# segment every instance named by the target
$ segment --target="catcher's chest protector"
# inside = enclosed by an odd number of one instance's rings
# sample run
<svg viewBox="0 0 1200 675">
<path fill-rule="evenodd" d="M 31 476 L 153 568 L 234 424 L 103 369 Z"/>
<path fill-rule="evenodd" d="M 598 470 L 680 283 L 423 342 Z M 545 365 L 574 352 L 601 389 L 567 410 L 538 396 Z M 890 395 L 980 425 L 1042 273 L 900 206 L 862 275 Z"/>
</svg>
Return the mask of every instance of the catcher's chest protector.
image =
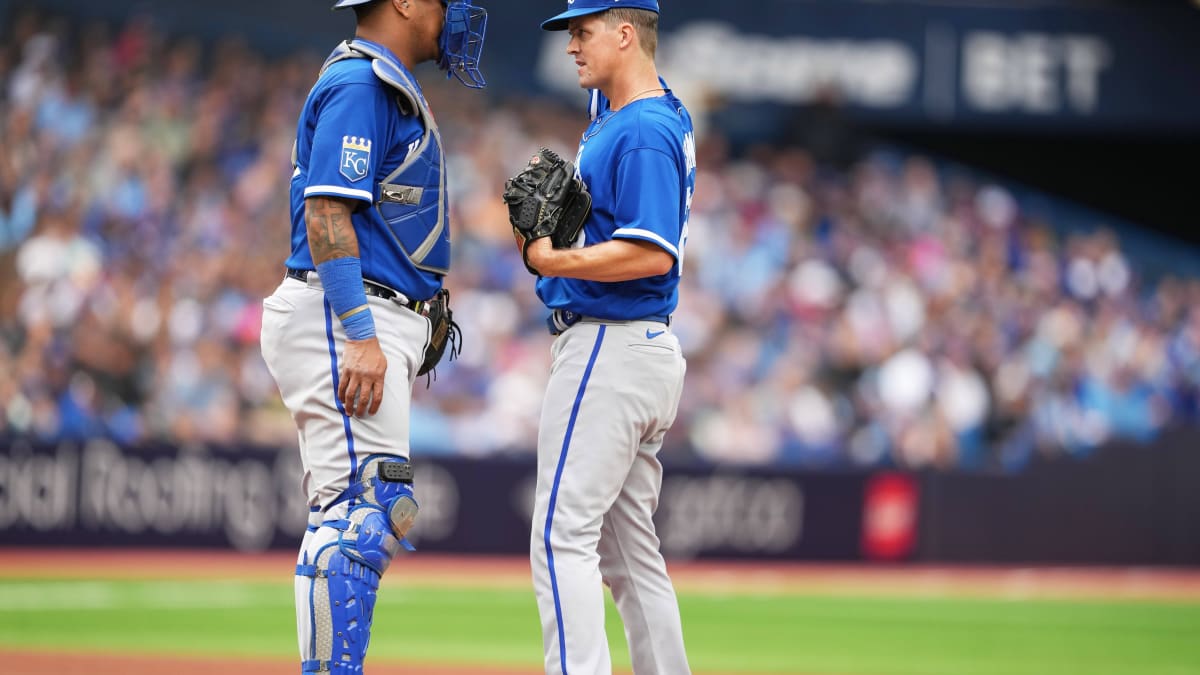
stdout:
<svg viewBox="0 0 1200 675">
<path fill-rule="evenodd" d="M 426 132 L 416 148 L 410 151 L 406 159 L 378 185 L 376 207 L 391 233 L 413 264 L 422 270 L 445 275 L 450 267 L 450 232 L 446 201 L 446 178 L 443 170 L 444 154 L 437 125 L 427 103 L 408 73 L 387 54 L 364 42 L 356 40 L 342 43 L 326 62 L 323 68 L 346 58 L 370 58 L 374 74 L 398 93 L 397 103 L 406 114 L 419 114 Z"/>
</svg>

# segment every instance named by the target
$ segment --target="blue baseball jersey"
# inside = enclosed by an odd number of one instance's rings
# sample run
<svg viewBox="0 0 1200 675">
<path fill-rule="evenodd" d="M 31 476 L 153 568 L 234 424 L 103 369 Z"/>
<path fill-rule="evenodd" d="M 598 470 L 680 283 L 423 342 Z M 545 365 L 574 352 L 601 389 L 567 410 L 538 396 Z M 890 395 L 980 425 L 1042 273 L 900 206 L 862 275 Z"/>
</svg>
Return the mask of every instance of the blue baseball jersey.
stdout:
<svg viewBox="0 0 1200 675">
<path fill-rule="evenodd" d="M 576 159 L 577 172 L 593 197 L 592 210 L 584 225 L 581 244 L 591 245 L 615 239 L 650 241 L 674 256 L 676 263 L 668 273 L 624 282 L 598 282 L 547 276 L 537 280 L 537 294 L 548 307 L 604 319 L 627 320 L 670 315 L 677 307 L 679 282 L 696 171 L 694 131 L 689 112 L 669 88 L 664 96 L 637 100 L 614 112 L 606 106 L 602 96 L 593 93 L 594 118 L 582 137 Z"/>
<path fill-rule="evenodd" d="M 426 131 L 419 114 L 404 114 L 398 101 L 398 92 L 375 75 L 370 58 L 345 58 L 328 64 L 309 94 L 299 117 L 291 191 L 292 249 L 286 263 L 289 268 L 315 269 L 308 244 L 305 217 L 305 199 L 321 195 L 359 201 L 351 219 L 358 239 L 363 276 L 420 300 L 431 296 L 441 286 L 441 275 L 415 267 L 375 206 L 380 197 L 380 182 L 392 173 L 417 148 Z M 402 71 L 424 102 L 416 81 L 399 60 L 375 43 L 358 40 L 386 56 L 391 64 Z"/>
</svg>

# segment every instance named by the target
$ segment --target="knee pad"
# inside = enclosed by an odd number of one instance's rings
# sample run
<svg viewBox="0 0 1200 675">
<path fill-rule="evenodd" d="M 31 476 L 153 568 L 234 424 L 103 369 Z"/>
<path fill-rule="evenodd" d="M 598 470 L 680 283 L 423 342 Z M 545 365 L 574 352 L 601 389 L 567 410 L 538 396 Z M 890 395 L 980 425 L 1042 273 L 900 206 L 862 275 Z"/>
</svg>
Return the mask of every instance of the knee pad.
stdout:
<svg viewBox="0 0 1200 675">
<path fill-rule="evenodd" d="M 341 495 L 335 504 L 348 503 L 345 518 L 322 523 L 341 531 L 339 545 L 343 554 L 383 575 L 401 546 L 411 551 L 413 547 L 404 539 L 415 520 L 419 508 L 412 489 L 413 471 L 409 461 L 389 456 L 374 455 L 367 458 L 360 467 L 354 484 Z"/>
</svg>

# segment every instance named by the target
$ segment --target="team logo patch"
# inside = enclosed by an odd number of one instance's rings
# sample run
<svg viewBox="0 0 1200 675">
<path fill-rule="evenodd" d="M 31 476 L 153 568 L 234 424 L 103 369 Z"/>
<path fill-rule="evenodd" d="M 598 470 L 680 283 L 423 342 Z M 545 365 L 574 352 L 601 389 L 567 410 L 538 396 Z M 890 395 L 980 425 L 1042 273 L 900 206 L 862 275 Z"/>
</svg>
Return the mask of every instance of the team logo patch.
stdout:
<svg viewBox="0 0 1200 675">
<path fill-rule="evenodd" d="M 350 181 L 355 182 L 364 178 L 368 175 L 372 140 L 351 136 L 344 136 L 343 141 L 340 166 L 340 173 Z"/>
</svg>

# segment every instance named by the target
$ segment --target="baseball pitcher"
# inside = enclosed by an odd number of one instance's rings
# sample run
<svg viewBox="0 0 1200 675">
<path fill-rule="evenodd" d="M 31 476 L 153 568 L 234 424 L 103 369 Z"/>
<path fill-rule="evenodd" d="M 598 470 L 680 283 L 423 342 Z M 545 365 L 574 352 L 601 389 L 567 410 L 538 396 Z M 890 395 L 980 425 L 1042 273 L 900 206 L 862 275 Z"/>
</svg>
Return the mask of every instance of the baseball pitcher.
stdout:
<svg viewBox="0 0 1200 675">
<path fill-rule="evenodd" d="M 416 377 L 432 370 L 456 334 L 442 281 L 451 260 L 443 150 L 437 126 L 411 69 L 421 62 L 434 61 L 468 87 L 483 87 L 479 66 L 487 13 L 467 0 L 338 0 L 333 9 L 352 7 L 356 15 L 356 37 L 339 45 L 328 58 L 300 113 L 293 156 L 291 249 L 282 283 L 265 301 L 261 341 L 263 356 L 296 423 L 310 514 L 297 561 L 294 589 L 302 673 L 363 673 L 378 584 L 418 514 L 408 442 L 411 391 Z"/>
<path fill-rule="evenodd" d="M 659 7 L 657 0 L 568 0 L 566 11 L 543 22 L 542 29 L 568 31 L 567 53 L 575 62 L 581 87 L 591 90 L 592 121 L 584 132 L 573 164 L 544 149 L 506 185 L 505 197 L 514 234 L 528 269 L 537 274 L 536 293 L 550 310 L 553 361 L 539 426 L 537 483 L 531 536 L 531 569 L 542 626 L 546 674 L 609 675 L 611 664 L 604 628 L 604 584 L 609 586 L 624 624 L 636 675 L 686 675 L 689 671 L 677 603 L 652 520 L 661 488 L 662 468 L 657 455 L 678 411 L 686 364 L 670 325 L 675 310 L 696 167 L 693 129 L 688 111 L 658 75 L 654 62 Z"/>
</svg>

